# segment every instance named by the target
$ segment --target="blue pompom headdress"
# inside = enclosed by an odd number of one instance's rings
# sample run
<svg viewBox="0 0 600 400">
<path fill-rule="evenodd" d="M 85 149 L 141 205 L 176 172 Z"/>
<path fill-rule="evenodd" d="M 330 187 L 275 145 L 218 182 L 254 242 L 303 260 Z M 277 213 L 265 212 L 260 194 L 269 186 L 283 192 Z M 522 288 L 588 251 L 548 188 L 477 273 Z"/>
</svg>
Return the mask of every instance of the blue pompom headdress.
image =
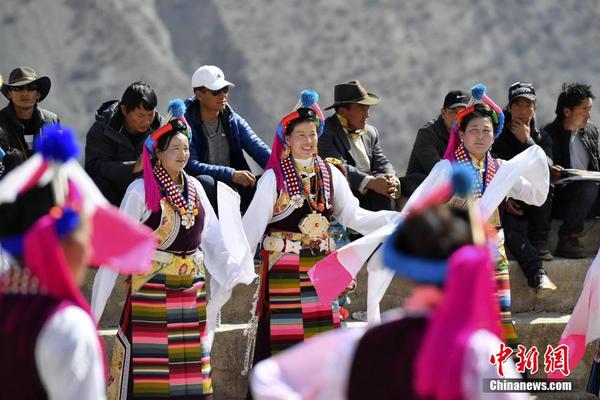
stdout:
<svg viewBox="0 0 600 400">
<path fill-rule="evenodd" d="M 184 116 L 186 109 L 184 101 L 180 99 L 174 99 L 169 102 L 167 115 L 165 119 L 167 122 L 153 132 L 146 138 L 142 155 L 143 173 L 146 204 L 151 211 L 156 211 L 160 209 L 160 203 L 161 195 L 158 183 L 155 177 L 151 160 L 155 155 L 156 150 L 159 138 L 170 132 L 175 131 L 184 134 L 191 143 L 191 130 Z"/>
<path fill-rule="evenodd" d="M 444 154 L 443 158 L 453 161 L 455 157 L 454 153 L 460 143 L 459 135 L 458 133 L 460 129 L 462 120 L 468 115 L 474 112 L 474 105 L 478 103 L 483 103 L 488 105 L 492 110 L 492 115 L 493 123 L 497 125 L 494 133 L 496 139 L 503 130 L 505 118 L 502 109 L 491 100 L 486 93 L 487 88 L 484 84 L 478 83 L 471 88 L 471 98 L 468 103 L 466 108 L 458 112 L 451 129 L 449 142 Z"/>
<path fill-rule="evenodd" d="M 399 275 L 419 283 L 441 285 L 445 281 L 448 265 L 447 260 L 434 260 L 403 253 L 395 247 L 395 243 L 399 234 L 402 230 L 404 225 L 404 220 L 398 226 L 392 235 L 389 236 L 383 244 L 383 259 L 384 265 L 393 270 Z M 453 165 L 452 174 L 449 181 L 443 184 L 423 199 L 421 203 L 413 207 L 406 218 L 409 219 L 414 215 L 418 214 L 436 205 L 445 203 L 455 194 L 461 197 L 468 196 L 473 192 L 474 186 L 473 182 L 470 178 L 470 172 L 467 167 L 460 164 Z M 472 224 L 477 222 L 471 221 Z"/>
</svg>

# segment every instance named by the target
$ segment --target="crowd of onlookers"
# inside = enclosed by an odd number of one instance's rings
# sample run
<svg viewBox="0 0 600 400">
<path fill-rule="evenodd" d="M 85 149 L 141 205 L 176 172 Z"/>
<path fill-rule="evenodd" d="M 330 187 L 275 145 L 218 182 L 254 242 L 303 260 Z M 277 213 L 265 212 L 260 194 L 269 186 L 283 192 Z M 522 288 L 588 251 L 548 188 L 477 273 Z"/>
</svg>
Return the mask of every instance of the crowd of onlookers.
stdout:
<svg viewBox="0 0 600 400">
<path fill-rule="evenodd" d="M 554 257 L 547 245 L 551 218 L 562 218 L 555 256 L 579 258 L 589 256 L 581 241 L 585 219 L 600 213 L 599 183 L 592 180 L 571 181 L 567 184 L 554 184 L 568 173 L 567 169 L 600 171 L 600 149 L 598 129 L 589 121 L 594 97 L 590 85 L 579 83 L 564 83 L 557 101 L 554 120 L 543 127 L 535 114 L 538 100 L 533 83 L 518 82 L 509 86 L 504 129 L 492 146 L 493 157 L 509 160 L 532 145 L 539 145 L 546 152 L 550 174 L 550 189 L 546 202 L 538 208 L 509 198 L 503 205 L 502 221 L 508 250 L 521 266 L 530 286 L 534 289 L 549 283 L 542 263 Z M 371 107 L 379 103 L 381 98 L 371 93 L 357 80 L 335 85 L 333 111 L 326 120 L 324 132 L 318 142 L 319 156 L 342 160 L 350 186 L 362 207 L 370 210 L 399 209 L 442 157 L 447 146 L 453 122 L 458 112 L 468 106 L 469 94 L 461 90 L 451 90 L 445 97 L 439 115 L 417 131 L 405 176 L 400 176 L 384 153 L 381 136 L 377 128 L 367 123 Z M 223 71 L 215 66 L 205 65 L 196 70 L 191 79 L 191 97 L 187 99 L 185 117 L 192 131 L 190 158 L 185 170 L 201 182 L 213 206 L 217 209 L 216 181 L 225 182 L 240 193 L 242 212 L 247 208 L 254 194 L 257 178 L 251 171 L 244 152 L 264 169 L 272 151 L 252 129 L 248 122 L 228 104 L 229 93 L 235 84 L 226 80 Z M 119 205 L 129 184 L 142 172 L 142 150 L 145 138 L 165 121 L 157 111 L 157 94 L 147 82 L 135 82 L 126 88 L 119 100 L 106 101 L 99 106 L 95 120 L 86 137 L 84 168 L 111 203 Z M 33 140 L 45 123 L 58 122 L 58 115 L 39 106 L 50 92 L 51 80 L 28 67 L 18 67 L 9 74 L 0 91 L 9 101 L 0 111 L 0 158 L 0 175 L 16 167 L 31 155 Z"/>
</svg>

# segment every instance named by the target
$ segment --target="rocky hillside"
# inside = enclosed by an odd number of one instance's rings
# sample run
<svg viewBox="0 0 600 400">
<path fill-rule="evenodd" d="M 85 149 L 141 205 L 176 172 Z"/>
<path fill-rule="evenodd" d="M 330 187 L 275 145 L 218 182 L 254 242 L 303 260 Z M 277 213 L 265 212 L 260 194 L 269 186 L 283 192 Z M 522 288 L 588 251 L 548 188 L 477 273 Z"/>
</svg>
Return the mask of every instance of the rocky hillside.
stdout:
<svg viewBox="0 0 600 400">
<path fill-rule="evenodd" d="M 53 88 L 44 106 L 60 114 L 63 121 L 75 126 L 83 135 L 92 121 L 95 109 L 104 100 L 119 97 L 128 84 L 139 79 L 146 79 L 157 89 L 162 109 L 170 97 L 191 95 L 190 78 L 196 67 L 208 63 L 219 65 L 237 86 L 231 93 L 230 102 L 269 143 L 277 120 L 294 105 L 298 90 L 312 86 L 322 94 L 322 107 L 331 104 L 334 84 L 356 78 L 384 99 L 380 105 L 372 109 L 371 120 L 382 131 L 386 151 L 400 171 L 404 170 L 416 130 L 426 121 L 435 116 L 447 90 L 458 87 L 467 88 L 479 81 L 487 83 L 491 96 L 501 104 L 506 103 L 507 87 L 516 80 L 530 80 L 537 85 L 540 100 L 538 106 L 539 120 L 546 121 L 552 118 L 556 95 L 561 83 L 566 80 L 588 81 L 600 94 L 600 29 L 597 23 L 600 16 L 600 2 L 596 0 L 569 0 L 480 2 L 475 0 L 436 1 L 356 0 L 291 1 L 258 0 L 250 1 L 228 0 L 5 0 L 0 3 L 0 70 L 5 77 L 16 65 L 29 65 L 52 78 Z"/>
</svg>

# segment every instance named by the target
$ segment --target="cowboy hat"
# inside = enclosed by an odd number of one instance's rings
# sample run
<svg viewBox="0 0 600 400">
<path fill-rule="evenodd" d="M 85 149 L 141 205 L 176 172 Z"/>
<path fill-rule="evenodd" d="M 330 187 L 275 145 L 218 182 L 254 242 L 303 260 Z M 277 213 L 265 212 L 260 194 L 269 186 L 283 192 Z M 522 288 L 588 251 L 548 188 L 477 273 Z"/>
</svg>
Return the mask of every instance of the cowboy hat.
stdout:
<svg viewBox="0 0 600 400">
<path fill-rule="evenodd" d="M 35 83 L 38 87 L 40 95 L 38 102 L 41 102 L 46 97 L 50 90 L 51 82 L 49 78 L 45 76 L 38 77 L 34 69 L 26 66 L 15 68 L 12 72 L 11 72 L 7 81 L 2 85 L 0 90 L 4 96 L 8 98 L 7 94 L 10 89 L 16 87 L 24 86 Z"/>
<path fill-rule="evenodd" d="M 344 104 L 352 104 L 352 103 L 368 105 L 377 105 L 381 100 L 377 95 L 367 92 L 366 88 L 363 87 L 357 79 L 349 82 L 336 85 L 334 89 L 334 104 L 324 109 L 325 110 L 331 109 Z"/>
</svg>

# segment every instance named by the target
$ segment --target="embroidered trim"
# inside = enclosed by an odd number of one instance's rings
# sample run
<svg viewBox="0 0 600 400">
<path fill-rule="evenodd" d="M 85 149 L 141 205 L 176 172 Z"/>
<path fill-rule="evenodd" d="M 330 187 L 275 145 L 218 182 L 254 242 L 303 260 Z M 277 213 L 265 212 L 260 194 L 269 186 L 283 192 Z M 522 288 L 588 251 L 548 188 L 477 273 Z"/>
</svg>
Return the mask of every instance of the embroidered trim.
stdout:
<svg viewBox="0 0 600 400">
<path fill-rule="evenodd" d="M 480 198 L 483 194 L 491 182 L 496 172 L 496 168 L 494 160 L 488 150 L 486 154 L 485 166 L 484 173 L 485 179 L 482 181 L 479 171 L 479 168 L 474 165 L 470 156 L 464 147 L 464 144 L 460 144 L 455 151 L 455 158 L 458 163 L 468 166 L 472 172 L 473 176 L 473 181 L 476 182 L 474 196 L 476 198 Z"/>
</svg>

